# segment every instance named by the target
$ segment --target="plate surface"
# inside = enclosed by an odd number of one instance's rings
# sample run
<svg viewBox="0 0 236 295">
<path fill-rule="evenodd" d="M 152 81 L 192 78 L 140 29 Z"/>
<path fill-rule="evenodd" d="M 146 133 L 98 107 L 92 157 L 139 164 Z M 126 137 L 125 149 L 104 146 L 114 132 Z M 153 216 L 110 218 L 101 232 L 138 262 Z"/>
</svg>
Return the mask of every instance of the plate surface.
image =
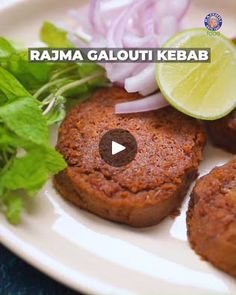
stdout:
<svg viewBox="0 0 236 295">
<path fill-rule="evenodd" d="M 76 208 L 60 198 L 49 181 L 35 201 L 28 205 L 27 211 L 20 226 L 14 227 L 8 224 L 4 217 L 0 214 L 0 237 L 3 244 L 24 259 L 42 271 L 61 282 L 79 291 L 97 294 L 219 294 L 236 294 L 236 285 L 234 279 L 212 267 L 209 263 L 203 261 L 192 251 L 187 242 L 185 216 L 188 200 L 187 196 L 181 211 L 181 215 L 174 219 L 167 218 L 159 225 L 143 229 L 135 229 L 106 221 Z M 44 20 L 51 20 L 59 23 L 65 19 L 67 10 L 83 5 L 87 1 L 77 0 L 47 0 L 13 1 L 1 1 L 4 5 L 0 11 L 0 34 L 31 45 L 38 40 L 38 30 Z M 236 20 L 234 14 L 236 10 L 236 1 L 226 0 L 222 9 L 222 1 L 200 0 L 193 1 L 186 18 L 189 27 L 193 26 L 202 27 L 205 16 L 210 12 L 217 12 L 221 14 L 224 22 L 222 32 L 229 36 L 233 36 L 236 25 Z M 200 167 L 200 174 L 204 175 L 216 165 L 220 165 L 229 160 L 232 156 L 218 149 L 208 146 L 205 151 L 205 158 Z"/>
</svg>

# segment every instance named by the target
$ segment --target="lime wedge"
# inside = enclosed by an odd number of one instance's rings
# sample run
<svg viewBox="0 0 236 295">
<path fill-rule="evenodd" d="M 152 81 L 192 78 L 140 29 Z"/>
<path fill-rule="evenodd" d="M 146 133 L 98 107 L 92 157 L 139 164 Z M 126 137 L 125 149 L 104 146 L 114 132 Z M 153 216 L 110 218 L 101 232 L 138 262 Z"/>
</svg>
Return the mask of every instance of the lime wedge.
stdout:
<svg viewBox="0 0 236 295">
<path fill-rule="evenodd" d="M 214 120 L 222 117 L 226 115 L 236 107 L 236 47 L 234 43 L 221 34 L 214 36 L 208 36 L 206 29 L 191 29 L 180 33 L 168 40 L 163 47 L 174 48 L 211 48 L 211 63 L 158 63 L 156 71 L 157 82 L 164 96 L 173 107 L 186 114 L 196 118 L 207 120 Z"/>
</svg>

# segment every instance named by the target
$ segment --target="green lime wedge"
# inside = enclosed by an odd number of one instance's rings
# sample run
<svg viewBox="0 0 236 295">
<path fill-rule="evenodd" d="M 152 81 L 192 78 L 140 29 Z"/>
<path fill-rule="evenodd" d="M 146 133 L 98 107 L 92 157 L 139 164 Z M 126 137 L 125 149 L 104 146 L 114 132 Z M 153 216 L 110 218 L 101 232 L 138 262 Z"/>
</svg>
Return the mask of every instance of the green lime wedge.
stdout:
<svg viewBox="0 0 236 295">
<path fill-rule="evenodd" d="M 186 114 L 196 118 L 207 120 L 214 120 L 222 117 L 226 115 L 236 107 L 236 47 L 233 42 L 221 34 L 214 36 L 208 36 L 206 29 L 192 29 L 181 32 L 167 41 L 163 47 L 168 48 L 211 48 L 211 62 L 207 63 L 202 63 L 198 62 L 192 63 L 157 63 L 156 74 L 158 84 L 164 96 L 173 107 Z"/>
</svg>

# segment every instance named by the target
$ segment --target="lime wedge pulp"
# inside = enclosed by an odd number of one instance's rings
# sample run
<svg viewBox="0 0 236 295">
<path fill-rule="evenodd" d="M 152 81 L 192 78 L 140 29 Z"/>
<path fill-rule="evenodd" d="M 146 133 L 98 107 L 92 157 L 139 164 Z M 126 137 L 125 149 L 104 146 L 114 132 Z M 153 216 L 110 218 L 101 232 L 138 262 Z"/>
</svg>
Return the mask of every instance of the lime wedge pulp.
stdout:
<svg viewBox="0 0 236 295">
<path fill-rule="evenodd" d="M 209 36 L 206 29 L 197 29 L 199 28 L 184 31 L 176 35 L 167 41 L 163 47 L 168 48 L 211 48 L 211 61 L 208 63 L 202 63 L 198 62 L 192 63 L 185 62 L 165 63 L 157 63 L 156 74 L 157 82 L 164 96 L 173 107 L 186 114 L 196 118 L 207 120 L 214 120 L 222 117 L 226 115 L 236 107 L 236 47 L 233 42 L 221 34 L 213 36 Z"/>
</svg>

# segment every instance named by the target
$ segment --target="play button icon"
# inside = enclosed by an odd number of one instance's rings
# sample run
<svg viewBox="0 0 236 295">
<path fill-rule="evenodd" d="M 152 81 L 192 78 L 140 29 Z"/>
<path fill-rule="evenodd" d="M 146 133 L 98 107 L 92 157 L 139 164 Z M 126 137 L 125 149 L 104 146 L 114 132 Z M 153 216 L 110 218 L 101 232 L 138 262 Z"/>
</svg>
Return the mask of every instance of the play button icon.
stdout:
<svg viewBox="0 0 236 295">
<path fill-rule="evenodd" d="M 130 163 L 135 158 L 137 151 L 137 143 L 133 135 L 129 131 L 122 129 L 112 129 L 104 134 L 101 139 L 99 145 L 99 152 L 102 159 L 108 164 L 114 167 L 119 167 L 124 166 Z"/>
<path fill-rule="evenodd" d="M 122 151 L 126 149 L 126 147 L 114 141 L 112 141 L 112 155 L 116 155 L 116 154 L 121 152 Z"/>
</svg>

